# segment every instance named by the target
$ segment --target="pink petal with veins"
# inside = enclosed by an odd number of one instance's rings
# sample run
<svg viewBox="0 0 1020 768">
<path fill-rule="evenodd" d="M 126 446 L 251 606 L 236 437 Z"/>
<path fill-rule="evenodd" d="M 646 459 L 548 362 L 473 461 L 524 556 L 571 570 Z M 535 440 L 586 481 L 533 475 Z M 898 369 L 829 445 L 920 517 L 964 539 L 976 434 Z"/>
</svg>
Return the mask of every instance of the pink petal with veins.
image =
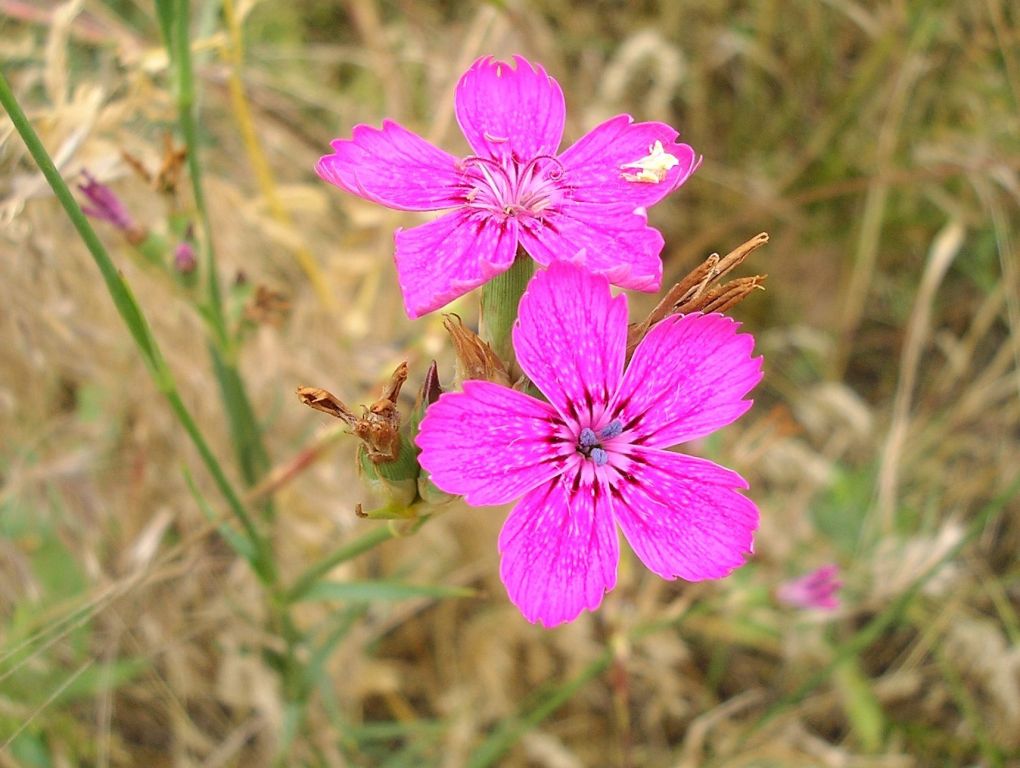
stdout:
<svg viewBox="0 0 1020 768">
<path fill-rule="evenodd" d="M 619 115 L 597 126 L 561 154 L 559 159 L 564 165 L 566 178 L 574 189 L 574 199 L 581 202 L 605 204 L 626 204 L 632 209 L 654 205 L 682 184 L 696 170 L 699 160 L 692 148 L 685 144 L 676 143 L 677 131 L 664 123 L 652 122 L 634 123 L 629 115 Z M 678 163 L 667 171 L 660 182 L 626 180 L 625 175 L 634 176 L 636 171 L 625 167 L 648 156 L 656 142 L 660 142 L 665 153 L 673 156 Z"/>
<path fill-rule="evenodd" d="M 627 335 L 627 299 L 622 295 L 612 299 L 606 278 L 588 273 L 571 264 L 557 262 L 533 276 L 520 303 L 518 320 L 513 330 L 513 342 L 518 362 L 528 376 L 565 418 L 576 421 L 583 412 L 586 420 L 600 416 L 619 384 L 623 370 Z"/>
<path fill-rule="evenodd" d="M 464 496 L 469 505 L 486 505 L 508 503 L 563 471 L 563 460 L 550 440 L 556 432 L 553 425 L 555 411 L 549 404 L 503 386 L 481 381 L 466 381 L 462 392 L 445 393 L 428 408 L 417 438 L 417 444 L 422 450 L 418 461 L 430 474 L 434 484 L 447 493 Z"/>
<path fill-rule="evenodd" d="M 355 126 L 350 140 L 339 139 L 332 142 L 333 153 L 320 158 L 315 170 L 320 177 L 346 191 L 390 208 L 415 211 L 439 210 L 460 205 L 465 197 L 456 158 L 393 121 L 385 120 L 380 130 L 366 125 Z"/>
<path fill-rule="evenodd" d="M 550 627 L 575 619 L 582 611 L 597 609 L 606 593 L 615 586 L 619 552 L 618 539 L 605 491 L 598 484 L 572 488 L 565 478 L 556 478 L 529 492 L 510 513 L 499 536 L 499 549 L 501 553 L 500 574 L 511 600 L 528 620 Z"/>
<path fill-rule="evenodd" d="M 753 401 L 742 399 L 762 378 L 762 359 L 751 357 L 754 341 L 750 334 L 738 334 L 739 323 L 723 315 L 694 313 L 684 316 L 671 316 L 654 326 L 635 350 L 623 380 L 616 402 L 622 406 L 620 417 L 628 427 L 641 435 L 642 444 L 667 447 L 706 435 L 734 421 L 747 411 Z"/>
<path fill-rule="evenodd" d="M 532 258 L 545 265 L 558 261 L 572 261 L 597 274 L 605 275 L 613 285 L 635 290 L 658 291 L 662 277 L 662 264 L 660 256 L 664 243 L 662 236 L 657 230 L 648 226 L 644 215 L 635 213 L 626 206 L 611 206 L 569 201 L 558 211 L 547 216 L 541 227 L 532 228 L 522 227 L 520 231 L 520 243 Z"/>
<path fill-rule="evenodd" d="M 443 306 L 508 269 L 513 262 L 517 245 L 516 222 L 511 220 L 502 225 L 483 215 L 461 209 L 447 214 L 431 222 L 408 229 L 398 229 L 395 234 L 395 261 L 407 314 L 414 319 Z"/>
<path fill-rule="evenodd" d="M 753 549 L 753 534 L 758 525 L 759 515 L 755 504 L 737 491 L 748 487 L 746 482 L 736 473 L 706 460 L 662 450 L 635 448 L 631 457 L 635 462 L 631 471 L 633 479 L 622 482 L 613 490 L 613 510 L 627 540 L 641 561 L 653 572 L 666 579 L 682 578 L 689 581 L 722 578 L 743 564 Z"/>
<path fill-rule="evenodd" d="M 479 58 L 458 82 L 455 95 L 455 107 L 458 123 L 474 152 L 484 157 L 509 158 L 514 155 L 525 162 L 539 155 L 555 155 L 561 142 L 565 119 L 565 102 L 560 86 L 541 66 L 532 64 L 520 56 L 514 56 L 514 66 L 488 57 Z"/>
</svg>

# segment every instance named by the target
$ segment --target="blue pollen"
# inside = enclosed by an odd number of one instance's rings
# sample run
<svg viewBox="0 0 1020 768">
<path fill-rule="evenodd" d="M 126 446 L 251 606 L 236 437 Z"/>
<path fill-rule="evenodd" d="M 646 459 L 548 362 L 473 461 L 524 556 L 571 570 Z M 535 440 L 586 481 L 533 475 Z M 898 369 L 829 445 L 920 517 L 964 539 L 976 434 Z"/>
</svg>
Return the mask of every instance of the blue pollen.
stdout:
<svg viewBox="0 0 1020 768">
<path fill-rule="evenodd" d="M 623 430 L 623 423 L 618 419 L 614 419 L 598 433 L 598 436 L 603 439 L 607 439 L 615 437 L 621 434 Z"/>
<path fill-rule="evenodd" d="M 608 454 L 602 447 L 594 447 L 590 453 L 590 457 L 596 466 L 603 466 L 607 464 L 609 460 Z"/>
<path fill-rule="evenodd" d="M 599 439 L 593 429 L 585 427 L 581 431 L 579 437 L 579 446 L 583 449 L 593 449 L 599 446 Z"/>
</svg>

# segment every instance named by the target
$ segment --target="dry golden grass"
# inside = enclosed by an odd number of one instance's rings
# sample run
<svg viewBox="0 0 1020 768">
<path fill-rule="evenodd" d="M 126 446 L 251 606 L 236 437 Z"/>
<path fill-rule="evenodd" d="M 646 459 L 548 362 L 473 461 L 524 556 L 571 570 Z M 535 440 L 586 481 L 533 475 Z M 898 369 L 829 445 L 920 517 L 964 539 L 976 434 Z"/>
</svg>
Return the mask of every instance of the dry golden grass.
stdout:
<svg viewBox="0 0 1020 768">
<path fill-rule="evenodd" d="M 456 153 L 465 148 L 452 115 L 453 84 L 476 55 L 523 53 L 547 66 L 568 95 L 568 139 L 618 111 L 673 123 L 706 160 L 694 178 L 651 216 L 665 234 L 667 284 L 713 251 L 725 252 L 764 228 L 773 238 L 744 271 L 769 273 L 767 293 L 755 293 L 734 312 L 758 338 L 767 368 L 752 414 L 698 449 L 741 471 L 763 513 L 755 560 L 724 583 L 662 583 L 625 556 L 618 586 L 598 613 L 551 632 L 525 623 L 503 595 L 495 545 L 503 510 L 457 508 L 341 567 L 334 576 L 475 587 L 477 598 L 301 606 L 299 624 L 322 635 L 347 610 L 353 625 L 322 667 L 307 722 L 283 762 L 327 766 L 834 766 L 1020 765 L 1020 511 L 1015 494 L 1020 455 L 1020 141 L 1020 18 L 1004 0 L 942 5 L 829 3 L 437 3 L 305 0 L 235 4 L 248 38 L 240 60 L 215 4 L 195 4 L 204 168 L 223 282 L 236 277 L 285 293 L 290 306 L 282 322 L 258 325 L 246 339 L 240 363 L 275 463 L 283 466 L 318 439 L 328 447 L 277 491 L 273 539 L 281 572 L 290 576 L 371 526 L 352 512 L 364 496 L 353 467 L 354 445 L 323 436 L 333 426 L 295 400 L 296 385 L 325 386 L 349 403 L 370 402 L 396 363 L 409 361 L 411 395 L 433 357 L 448 381 L 454 368 L 439 315 L 411 323 L 402 312 L 391 262 L 393 229 L 413 220 L 344 195 L 313 177 L 314 160 L 355 124 L 393 117 Z M 215 501 L 195 454 L 146 373 L 83 247 L 4 117 L 0 138 L 0 765 L 268 766 L 287 717 L 258 583 L 202 515 L 183 478 L 186 466 Z M 87 168 L 111 185 L 146 226 L 165 232 L 169 203 L 129 169 L 123 150 L 156 169 L 175 116 L 158 29 L 148 3 L 92 1 L 63 3 L 0 0 L 3 69 L 67 180 Z M 233 454 L 198 316 L 182 291 L 100 224 L 100 233 L 148 314 L 188 402 L 226 465 Z M 777 605 L 772 592 L 783 579 L 834 560 L 846 581 L 840 613 L 816 618 Z M 266 180 L 241 129 L 247 109 L 274 180 Z M 481 753 L 520 719 L 524 726 L 488 764 Z M 243 100 L 231 91 L 231 62 L 242 61 Z M 633 296 L 634 319 L 650 311 L 657 297 Z M 471 296 L 451 308 L 469 321 L 476 316 Z M 179 210 L 193 216 L 183 182 Z"/>
</svg>

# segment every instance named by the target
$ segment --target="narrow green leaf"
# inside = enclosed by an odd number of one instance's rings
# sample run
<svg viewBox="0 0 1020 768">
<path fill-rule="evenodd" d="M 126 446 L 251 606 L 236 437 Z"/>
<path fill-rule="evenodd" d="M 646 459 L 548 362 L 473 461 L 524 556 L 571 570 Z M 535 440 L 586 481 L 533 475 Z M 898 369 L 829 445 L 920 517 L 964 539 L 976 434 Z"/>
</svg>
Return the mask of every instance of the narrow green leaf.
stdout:
<svg viewBox="0 0 1020 768">
<path fill-rule="evenodd" d="M 424 597 L 438 598 L 469 597 L 476 595 L 475 589 L 445 585 L 423 585 L 392 581 L 321 581 L 309 588 L 299 600 L 304 601 L 313 601 L 317 600 L 351 602 L 369 602 L 396 601 Z"/>
<path fill-rule="evenodd" d="M 856 657 L 849 657 L 839 663 L 834 670 L 833 679 L 846 715 L 864 750 L 870 753 L 875 753 L 881 748 L 886 725 L 882 708 L 869 683 L 859 668 Z"/>
<path fill-rule="evenodd" d="M 293 602 L 301 600 L 317 581 L 338 565 L 373 549 L 388 540 L 400 536 L 401 532 L 390 526 L 379 526 L 330 554 L 304 572 L 295 582 L 286 595 L 286 601 Z M 411 531 L 406 533 L 413 533 L 428 520 L 428 515 L 423 515 L 413 522 Z"/>
<path fill-rule="evenodd" d="M 187 466 L 182 468 L 187 486 L 200 510 L 209 523 L 215 525 L 220 535 L 237 554 L 251 564 L 254 568 L 258 568 L 257 557 L 257 551 L 253 544 L 223 520 L 218 520 L 216 514 L 198 488 Z"/>
</svg>

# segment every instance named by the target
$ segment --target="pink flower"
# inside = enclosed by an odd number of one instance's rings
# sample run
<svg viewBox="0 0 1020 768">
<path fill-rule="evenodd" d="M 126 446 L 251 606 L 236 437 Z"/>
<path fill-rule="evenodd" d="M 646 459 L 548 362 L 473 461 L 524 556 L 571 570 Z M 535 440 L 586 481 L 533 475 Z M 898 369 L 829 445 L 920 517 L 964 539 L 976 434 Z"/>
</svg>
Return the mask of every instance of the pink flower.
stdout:
<svg viewBox="0 0 1020 768">
<path fill-rule="evenodd" d="M 460 160 L 393 121 L 384 121 L 381 129 L 359 124 L 349 140 L 332 141 L 334 153 L 320 158 L 315 170 L 325 180 L 349 192 L 394 209 L 416 211 L 453 210 L 434 221 L 395 233 L 395 261 L 408 315 L 414 318 L 435 310 L 510 268 L 520 244 L 541 265 L 575 257 L 582 249 L 586 269 L 606 275 L 615 285 L 640 290 L 657 290 L 661 281 L 662 234 L 648 226 L 643 211 L 683 183 L 700 162 L 689 145 L 674 143 L 678 132 L 662 122 L 634 123 L 629 115 L 620 115 L 601 124 L 557 156 L 564 128 L 565 106 L 561 88 L 543 69 L 516 55 L 514 67 L 488 57 L 477 60 L 458 82 L 455 99 L 456 116 L 473 154 Z"/>
<path fill-rule="evenodd" d="M 776 592 L 779 601 L 791 606 L 804 609 L 813 609 L 829 611 L 838 609 L 839 605 L 838 591 L 843 586 L 839 578 L 839 570 L 837 565 L 829 564 L 808 573 L 801 577 L 783 583 Z"/>
<path fill-rule="evenodd" d="M 417 439 L 421 463 L 438 487 L 475 505 L 503 504 L 521 498 L 506 520 L 499 539 L 502 578 L 511 598 L 528 620 L 550 626 L 575 619 L 583 609 L 595 610 L 615 584 L 619 553 L 616 523 L 643 564 L 663 578 L 695 581 L 726 576 L 745 561 L 758 520 L 757 506 L 737 491 L 748 486 L 738 474 L 706 460 L 669 451 L 670 446 L 702 437 L 734 421 L 751 406 L 743 398 L 761 378 L 761 358 L 752 358 L 753 337 L 737 333 L 738 323 L 719 314 L 671 316 L 653 327 L 635 351 L 626 371 L 627 297 L 612 298 L 608 280 L 565 262 L 556 262 L 533 278 L 521 300 L 513 342 L 519 364 L 549 402 L 488 382 L 466 381 L 462 392 L 444 394 L 428 410 Z"/>
<path fill-rule="evenodd" d="M 87 170 L 83 170 L 84 182 L 77 185 L 89 202 L 81 207 L 83 213 L 92 218 L 109 223 L 122 232 L 130 234 L 137 231 L 138 227 L 122 202 L 110 188 L 100 182 Z"/>
</svg>

